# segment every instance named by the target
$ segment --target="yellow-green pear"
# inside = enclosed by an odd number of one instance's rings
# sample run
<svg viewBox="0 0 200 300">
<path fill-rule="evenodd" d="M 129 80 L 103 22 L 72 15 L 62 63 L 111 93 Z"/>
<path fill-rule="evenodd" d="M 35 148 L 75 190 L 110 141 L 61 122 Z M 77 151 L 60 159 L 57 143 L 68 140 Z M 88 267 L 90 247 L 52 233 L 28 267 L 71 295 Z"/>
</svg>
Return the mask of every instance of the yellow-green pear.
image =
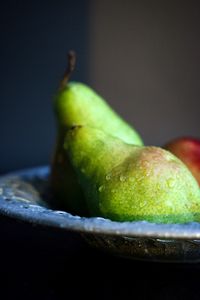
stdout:
<svg viewBox="0 0 200 300">
<path fill-rule="evenodd" d="M 86 126 L 75 126 L 66 134 L 65 145 L 66 151 L 69 155 L 71 163 L 78 177 L 84 191 L 88 209 L 91 216 L 99 216 L 119 221 L 129 221 L 144 220 L 159 223 L 182 223 L 200 220 L 200 192 L 198 184 L 187 167 L 177 158 L 171 153 L 158 147 L 150 146 L 137 146 L 128 144 L 118 138 L 111 135 L 99 129 Z"/>
<path fill-rule="evenodd" d="M 88 86 L 79 82 L 69 82 L 69 78 L 74 68 L 75 62 L 75 54 L 71 51 L 69 54 L 69 64 L 54 101 L 54 108 L 57 125 L 57 138 L 56 145 L 51 165 L 51 171 L 50 182 L 54 197 L 53 196 L 54 202 L 58 207 L 80 215 L 87 215 L 87 211 L 83 194 L 80 186 L 77 180 L 76 175 L 69 161 L 67 152 L 63 148 L 65 134 L 67 129 L 78 124 L 90 126 L 102 129 L 103 131 L 119 138 L 123 141 L 127 143 L 139 145 L 143 144 L 142 140 L 136 130 L 131 126 L 117 114 L 101 96 Z"/>
</svg>

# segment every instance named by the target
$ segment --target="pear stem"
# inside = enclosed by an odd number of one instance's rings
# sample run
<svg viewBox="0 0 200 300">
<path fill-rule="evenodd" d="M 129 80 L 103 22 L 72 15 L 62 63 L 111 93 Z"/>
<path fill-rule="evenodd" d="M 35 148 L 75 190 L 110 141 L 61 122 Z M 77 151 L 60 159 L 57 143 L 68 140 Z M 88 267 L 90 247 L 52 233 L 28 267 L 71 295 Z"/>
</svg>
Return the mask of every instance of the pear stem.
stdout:
<svg viewBox="0 0 200 300">
<path fill-rule="evenodd" d="M 67 67 L 63 76 L 63 79 L 61 80 L 59 88 L 61 89 L 65 88 L 69 80 L 71 75 L 75 68 L 76 60 L 76 55 L 75 51 L 71 50 L 68 53 L 68 62 Z"/>
</svg>

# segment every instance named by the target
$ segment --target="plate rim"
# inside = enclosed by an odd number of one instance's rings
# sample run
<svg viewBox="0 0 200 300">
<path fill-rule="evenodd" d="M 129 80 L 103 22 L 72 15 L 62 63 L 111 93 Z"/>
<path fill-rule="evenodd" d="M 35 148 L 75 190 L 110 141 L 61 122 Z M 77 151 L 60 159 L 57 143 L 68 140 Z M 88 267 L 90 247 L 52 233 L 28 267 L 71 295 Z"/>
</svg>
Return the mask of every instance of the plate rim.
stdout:
<svg viewBox="0 0 200 300">
<path fill-rule="evenodd" d="M 84 217 L 76 216 L 64 211 L 50 209 L 43 206 L 29 203 L 23 203 L 14 199 L 6 199 L 0 194 L 0 214 L 15 219 L 31 223 L 35 225 L 40 225 L 57 228 L 64 230 L 73 231 L 81 233 L 91 233 L 107 235 L 123 236 L 135 238 L 160 238 L 174 240 L 174 239 L 195 240 L 200 240 L 200 223 L 195 222 L 191 222 L 183 224 L 158 224 L 145 221 L 128 221 L 122 222 L 114 221 L 100 217 Z M 6 179 L 16 176 L 20 178 L 26 177 L 27 179 L 36 176 L 40 178 L 47 178 L 50 170 L 50 165 L 43 165 L 30 168 L 25 168 L 10 172 L 0 176 L 0 183 Z"/>
</svg>

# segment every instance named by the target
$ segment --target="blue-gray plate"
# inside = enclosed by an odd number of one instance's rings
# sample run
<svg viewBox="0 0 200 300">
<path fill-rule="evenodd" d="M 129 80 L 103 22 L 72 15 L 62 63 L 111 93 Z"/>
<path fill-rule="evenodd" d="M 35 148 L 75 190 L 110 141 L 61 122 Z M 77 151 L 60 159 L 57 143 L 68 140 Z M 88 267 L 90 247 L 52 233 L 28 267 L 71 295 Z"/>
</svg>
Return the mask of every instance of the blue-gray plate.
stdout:
<svg viewBox="0 0 200 300">
<path fill-rule="evenodd" d="M 91 246 L 115 255 L 128 258 L 153 261 L 170 262 L 200 262 L 200 223 L 174 224 L 156 224 L 144 221 L 136 222 L 118 222 L 98 217 L 91 217 L 91 218 L 76 216 L 64 211 L 55 210 L 49 207 L 47 199 L 48 191 L 49 166 L 41 166 L 33 168 L 10 173 L 0 177 L 0 214 L 12 218 L 25 221 L 39 226 L 41 225 L 50 228 L 55 227 L 61 230 L 72 231 L 78 232 Z"/>
</svg>

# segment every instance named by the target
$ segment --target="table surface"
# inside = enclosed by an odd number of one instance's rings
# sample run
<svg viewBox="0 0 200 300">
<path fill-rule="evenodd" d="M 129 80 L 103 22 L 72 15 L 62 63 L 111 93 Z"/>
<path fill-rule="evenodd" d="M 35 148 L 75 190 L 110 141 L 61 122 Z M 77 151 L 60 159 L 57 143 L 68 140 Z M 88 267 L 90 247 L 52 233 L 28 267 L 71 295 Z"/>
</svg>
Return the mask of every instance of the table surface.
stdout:
<svg viewBox="0 0 200 300">
<path fill-rule="evenodd" d="M 194 264 L 155 263 L 149 262 L 130 260 L 113 256 L 109 254 L 103 253 L 89 247 L 81 237 L 76 233 L 60 231 L 31 225 L 10 219 L 5 217 L 0 217 L 1 258 L 1 272 L 2 276 L 1 285 L 1 294 L 4 295 L 4 299 L 43 299 L 78 299 L 86 297 L 88 299 L 115 299 L 119 298 L 126 299 L 200 299 L 200 289 L 199 285 L 200 271 L 200 264 Z"/>
</svg>

